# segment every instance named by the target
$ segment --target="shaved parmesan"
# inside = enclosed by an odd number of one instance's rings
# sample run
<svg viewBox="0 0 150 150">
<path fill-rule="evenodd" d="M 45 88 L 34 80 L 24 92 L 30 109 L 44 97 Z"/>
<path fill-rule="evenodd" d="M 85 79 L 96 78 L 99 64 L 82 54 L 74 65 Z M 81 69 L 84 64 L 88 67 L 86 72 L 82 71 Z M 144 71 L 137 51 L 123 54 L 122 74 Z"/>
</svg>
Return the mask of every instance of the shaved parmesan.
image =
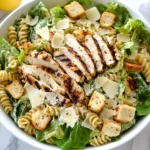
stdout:
<svg viewBox="0 0 150 150">
<path fill-rule="evenodd" d="M 66 19 L 59 20 L 57 23 L 57 29 L 61 29 L 59 30 L 64 29 L 70 28 L 69 27 L 69 19 L 65 18 Z"/>
<path fill-rule="evenodd" d="M 81 125 L 86 128 L 91 129 L 89 130 L 94 130 L 95 128 L 89 123 L 89 119 L 86 117 L 82 123 Z"/>
<path fill-rule="evenodd" d="M 128 59 L 130 59 L 134 60 L 136 57 L 138 53 L 138 50 L 134 49 L 135 50 L 131 50 L 131 53 L 128 57 Z"/>
<path fill-rule="evenodd" d="M 76 24 L 80 26 L 80 25 L 85 26 L 89 26 L 93 23 L 91 21 L 86 19 L 87 18 L 82 18 L 78 20 L 77 19 Z"/>
<path fill-rule="evenodd" d="M 91 84 L 84 83 L 84 90 L 87 96 L 88 96 L 93 92 L 94 88 Z"/>
<path fill-rule="evenodd" d="M 85 11 L 85 13 L 88 19 L 92 21 L 93 22 L 94 22 L 100 19 L 100 14 L 96 7 L 93 7 Z"/>
<path fill-rule="evenodd" d="M 53 37 L 52 40 L 52 47 L 55 48 L 60 48 L 64 40 L 64 36 L 63 36 L 60 34 L 56 32 Z"/>
<path fill-rule="evenodd" d="M 97 77 L 94 81 L 95 88 L 97 89 L 102 87 L 108 79 L 106 78 L 108 77 L 100 76 L 102 77 Z"/>
<path fill-rule="evenodd" d="M 113 29 L 100 28 L 99 30 L 99 34 L 102 35 L 112 35 L 116 34 L 117 30 L 112 28 Z"/>
<path fill-rule="evenodd" d="M 116 110 L 113 110 L 106 108 L 105 107 L 100 115 L 100 118 L 103 120 L 107 119 L 111 119 L 112 117 L 116 115 Z"/>
<path fill-rule="evenodd" d="M 129 42 L 130 41 L 130 37 L 127 35 L 125 35 L 120 33 L 118 34 L 117 35 L 117 41 L 122 42 Z"/>
<path fill-rule="evenodd" d="M 115 109 L 117 106 L 117 101 L 116 100 L 112 100 L 108 99 L 107 101 L 106 99 L 106 107 L 113 109 Z"/>
<path fill-rule="evenodd" d="M 63 110 L 59 119 L 59 121 L 63 122 L 61 123 L 66 123 L 68 128 L 69 126 L 73 128 L 76 122 L 78 121 L 79 117 L 77 114 L 77 113 L 74 107 L 70 107 L 68 108 L 64 108 L 64 110 Z"/>
<path fill-rule="evenodd" d="M 37 24 L 38 20 L 39 20 L 39 16 L 35 16 L 35 18 L 33 18 L 27 14 L 26 17 L 26 24 L 30 25 L 31 26 L 35 26 L 33 25 Z"/>
<path fill-rule="evenodd" d="M 107 81 L 102 87 L 104 91 L 108 97 L 113 99 L 116 95 L 118 92 L 119 87 L 119 83 L 117 83 L 111 80 L 107 79 Z"/>
<path fill-rule="evenodd" d="M 32 108 L 33 108 L 40 105 L 44 103 L 44 101 L 46 101 L 50 103 L 52 105 L 60 104 L 64 101 L 64 97 L 59 94 L 52 92 L 45 92 L 41 90 L 39 90 L 35 88 L 31 85 L 27 83 L 26 83 L 24 87 L 26 90 L 28 96 L 31 103 Z"/>
<path fill-rule="evenodd" d="M 44 39 L 48 41 L 50 39 L 49 30 L 47 26 L 40 28 L 35 32 L 39 35 Z"/>
</svg>

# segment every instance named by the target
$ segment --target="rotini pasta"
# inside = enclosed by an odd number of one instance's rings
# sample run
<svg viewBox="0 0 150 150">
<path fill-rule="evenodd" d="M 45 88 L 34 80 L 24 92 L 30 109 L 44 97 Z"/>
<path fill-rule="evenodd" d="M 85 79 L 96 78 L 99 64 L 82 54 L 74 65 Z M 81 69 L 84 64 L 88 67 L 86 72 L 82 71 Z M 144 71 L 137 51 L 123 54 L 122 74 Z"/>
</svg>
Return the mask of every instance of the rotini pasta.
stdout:
<svg viewBox="0 0 150 150">
<path fill-rule="evenodd" d="M 4 110 L 7 114 L 12 111 L 12 107 L 13 108 L 8 96 L 7 95 L 5 91 L 4 92 L 2 85 L 1 88 L 3 90 L 0 90 L 0 104 Z"/>
<path fill-rule="evenodd" d="M 8 61 L 9 62 L 8 67 L 12 68 L 13 70 L 17 70 L 19 65 L 19 61 L 14 57 L 10 57 Z"/>
<path fill-rule="evenodd" d="M 97 127 L 102 123 L 100 117 L 98 117 L 98 115 L 92 112 L 88 111 L 87 110 L 86 116 L 88 119 L 90 124 L 95 128 Z"/>
<path fill-rule="evenodd" d="M 26 20 L 27 19 L 23 18 L 20 23 L 19 29 L 20 28 L 18 35 L 19 37 L 19 42 L 22 43 L 29 41 L 28 40 L 28 25 L 26 24 Z"/>
<path fill-rule="evenodd" d="M 0 73 L 0 82 L 5 82 L 10 81 L 11 82 L 17 79 L 18 79 L 18 75 L 17 74 L 8 72 L 4 70 L 1 70 Z"/>
<path fill-rule="evenodd" d="M 60 114 L 60 109 L 56 106 L 54 106 L 46 105 L 46 107 L 43 111 L 44 114 L 52 116 L 59 116 Z"/>
<path fill-rule="evenodd" d="M 17 32 L 15 27 L 14 26 L 10 26 L 8 30 L 8 40 L 11 45 L 15 47 L 16 47 L 16 42 L 18 37 L 17 36 Z"/>
<path fill-rule="evenodd" d="M 106 77 L 113 81 L 118 82 L 120 82 L 121 78 L 121 76 L 119 74 L 115 73 L 108 73 L 107 72 Z"/>
<path fill-rule="evenodd" d="M 91 139 L 89 143 L 90 145 L 95 146 L 103 145 L 111 141 L 111 138 L 109 136 L 100 134 L 100 135 Z"/>
</svg>

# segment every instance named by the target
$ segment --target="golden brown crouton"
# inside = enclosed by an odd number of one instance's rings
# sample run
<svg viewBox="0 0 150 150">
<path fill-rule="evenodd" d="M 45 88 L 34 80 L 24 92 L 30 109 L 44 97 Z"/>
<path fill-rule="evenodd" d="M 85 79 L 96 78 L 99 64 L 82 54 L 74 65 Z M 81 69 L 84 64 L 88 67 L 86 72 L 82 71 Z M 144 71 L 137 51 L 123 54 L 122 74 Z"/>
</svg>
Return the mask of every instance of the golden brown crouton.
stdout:
<svg viewBox="0 0 150 150">
<path fill-rule="evenodd" d="M 6 89 L 12 96 L 13 97 L 16 99 L 18 99 L 24 94 L 25 90 L 21 84 L 20 84 L 18 80 L 13 81 L 10 85 L 9 84 L 6 88 Z"/>
<path fill-rule="evenodd" d="M 125 89 L 126 93 L 130 94 L 131 93 L 135 91 L 135 84 L 132 78 L 132 77 L 129 76 L 125 78 Z"/>
<path fill-rule="evenodd" d="M 36 112 L 32 114 L 32 123 L 36 129 L 43 131 L 47 126 L 48 124 L 51 120 L 51 116 L 49 115 L 44 114 L 41 110 L 37 110 Z"/>
<path fill-rule="evenodd" d="M 140 72 L 141 70 L 141 68 L 142 66 L 138 64 L 128 63 L 130 62 L 125 62 L 125 67 L 127 71 L 132 72 Z"/>
<path fill-rule="evenodd" d="M 104 122 L 101 132 L 101 134 L 107 135 L 107 136 L 111 137 L 115 137 L 119 135 L 121 131 L 121 124 L 114 121 L 113 120 L 105 119 Z"/>
<path fill-rule="evenodd" d="M 96 113 L 100 113 L 103 109 L 105 104 L 105 96 L 104 95 L 99 93 L 100 92 L 94 91 L 93 95 L 91 97 L 88 105 L 88 109 Z"/>
<path fill-rule="evenodd" d="M 104 12 L 101 17 L 100 22 L 101 27 L 107 28 L 111 27 L 114 23 L 116 18 L 116 15 L 113 14 L 108 12 Z"/>
<path fill-rule="evenodd" d="M 76 1 L 74 1 L 72 2 L 64 7 L 64 8 L 67 12 L 69 16 L 73 19 L 76 19 L 81 17 L 85 12 L 84 7 L 83 9 L 82 5 L 81 5 Z"/>
<path fill-rule="evenodd" d="M 117 115 L 113 118 L 117 121 L 122 122 L 132 122 L 133 119 L 135 115 L 136 108 L 131 106 L 129 106 L 125 104 L 121 104 L 117 109 Z"/>
</svg>

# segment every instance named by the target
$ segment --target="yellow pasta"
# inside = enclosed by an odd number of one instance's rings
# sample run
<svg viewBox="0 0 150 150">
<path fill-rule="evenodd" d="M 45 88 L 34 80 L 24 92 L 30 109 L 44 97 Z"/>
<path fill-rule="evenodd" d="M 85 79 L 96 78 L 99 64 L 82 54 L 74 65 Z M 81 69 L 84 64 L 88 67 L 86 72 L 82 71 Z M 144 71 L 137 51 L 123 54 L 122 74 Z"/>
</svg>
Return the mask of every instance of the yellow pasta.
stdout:
<svg viewBox="0 0 150 150">
<path fill-rule="evenodd" d="M 7 95 L 5 91 L 4 92 L 2 85 L 0 88 L 3 90 L 0 90 L 0 104 L 4 110 L 7 114 L 12 111 L 12 107 L 13 108 L 8 96 Z"/>
<path fill-rule="evenodd" d="M 56 106 L 54 106 L 46 105 L 46 108 L 44 108 L 43 113 L 47 115 L 54 116 L 59 116 L 60 115 L 60 111 L 58 107 Z"/>
<path fill-rule="evenodd" d="M 20 23 L 19 29 L 20 28 L 18 35 L 19 37 L 19 42 L 22 43 L 29 41 L 28 40 L 28 25 L 26 24 L 26 20 L 27 19 L 23 18 Z"/>
<path fill-rule="evenodd" d="M 86 106 L 81 104 L 77 104 L 77 106 L 75 108 L 77 112 L 77 115 L 78 113 L 81 118 L 85 118 L 87 111 L 87 110 Z"/>
<path fill-rule="evenodd" d="M 10 26 L 8 30 L 8 40 L 11 45 L 15 47 L 16 47 L 17 36 L 17 32 L 15 27 L 14 26 Z"/>
<path fill-rule="evenodd" d="M 89 145 L 96 146 L 103 145 L 111 141 L 111 138 L 106 135 L 99 135 L 99 136 L 92 138 L 89 143 L 91 144 Z"/>
<path fill-rule="evenodd" d="M 12 68 L 13 70 L 17 70 L 19 65 L 19 61 L 14 57 L 10 57 L 8 61 L 9 62 L 8 67 Z"/>
<path fill-rule="evenodd" d="M 96 114 L 90 111 L 89 110 L 86 114 L 86 116 L 90 124 L 95 128 L 99 126 L 100 126 L 101 122 L 102 124 L 100 117 Z"/>
<path fill-rule="evenodd" d="M 18 75 L 17 74 L 8 72 L 4 70 L 1 70 L 0 73 L 0 82 L 5 82 L 10 81 L 11 82 L 17 79 L 18 79 Z"/>
<path fill-rule="evenodd" d="M 106 76 L 107 77 L 111 80 L 116 82 L 120 82 L 121 78 L 121 76 L 116 73 L 107 73 Z"/>
</svg>

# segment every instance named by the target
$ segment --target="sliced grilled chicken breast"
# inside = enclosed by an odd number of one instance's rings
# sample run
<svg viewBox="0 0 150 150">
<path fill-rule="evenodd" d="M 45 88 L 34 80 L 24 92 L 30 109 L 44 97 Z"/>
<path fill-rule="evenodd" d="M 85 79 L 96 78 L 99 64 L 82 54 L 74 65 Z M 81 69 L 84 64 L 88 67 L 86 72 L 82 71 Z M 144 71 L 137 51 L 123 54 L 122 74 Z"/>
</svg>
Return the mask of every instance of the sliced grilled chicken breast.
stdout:
<svg viewBox="0 0 150 150">
<path fill-rule="evenodd" d="M 92 77 L 88 71 L 85 65 L 81 60 L 81 58 L 77 55 L 75 51 L 72 50 L 72 48 L 61 47 L 59 50 L 60 51 L 72 61 L 72 63 L 76 65 L 80 70 L 86 78 L 88 80 L 90 80 Z"/>
<path fill-rule="evenodd" d="M 89 72 L 92 76 L 95 76 L 96 75 L 96 71 L 95 66 L 92 59 L 85 49 L 85 48 L 81 46 L 74 36 L 70 34 L 67 34 L 65 37 L 65 43 L 70 47 L 76 52 L 78 56 L 80 56 L 81 59 L 85 64 Z"/>
<path fill-rule="evenodd" d="M 27 61 L 31 64 L 41 66 L 48 67 L 54 70 L 55 71 L 60 71 L 64 72 L 63 71 L 57 63 L 57 62 L 54 61 L 49 53 L 43 51 L 41 52 L 34 51 L 30 53 L 25 59 Z"/>
<path fill-rule="evenodd" d="M 112 66 L 115 64 L 115 60 L 111 52 L 111 51 L 107 45 L 99 34 L 95 33 L 93 37 L 97 42 L 101 50 L 103 58 L 107 66 L 111 67 Z"/>
<path fill-rule="evenodd" d="M 54 54 L 54 58 L 58 63 L 65 71 L 67 74 L 77 82 L 82 82 L 84 81 L 84 77 L 82 73 L 79 69 L 79 68 L 74 65 L 69 58 L 60 51 L 55 51 Z"/>
<path fill-rule="evenodd" d="M 58 84 L 57 83 L 53 78 L 54 77 L 50 74 L 49 74 L 36 66 L 30 65 L 23 65 L 22 68 L 22 72 L 25 74 L 29 74 L 37 78 L 48 86 L 52 88 L 53 90 L 53 91 L 63 94 L 65 94 L 65 90 Z"/>
<path fill-rule="evenodd" d="M 66 74 L 62 74 L 61 76 L 62 76 L 64 83 L 64 87 L 66 92 L 71 100 L 75 103 L 85 103 L 85 94 L 82 88 L 70 77 Z"/>
<path fill-rule="evenodd" d="M 93 36 L 87 35 L 85 38 L 85 44 L 86 46 L 89 50 L 91 54 L 92 58 L 95 63 L 97 72 L 102 72 L 103 71 L 103 67 L 104 67 L 102 60 L 103 61 L 100 55 L 100 52 L 97 47 L 92 37 Z"/>
<path fill-rule="evenodd" d="M 58 104 L 62 106 L 64 106 L 65 104 L 66 107 L 70 105 L 70 100 L 65 97 L 62 95 L 58 93 L 57 93 L 54 91 L 49 87 L 42 82 L 38 81 L 37 79 L 32 76 L 28 74 L 23 74 L 23 78 L 25 82 L 29 83 L 31 85 L 35 88 L 39 90 L 42 90 L 43 92 L 54 93 L 56 95 L 56 99 L 60 102 Z"/>
</svg>

